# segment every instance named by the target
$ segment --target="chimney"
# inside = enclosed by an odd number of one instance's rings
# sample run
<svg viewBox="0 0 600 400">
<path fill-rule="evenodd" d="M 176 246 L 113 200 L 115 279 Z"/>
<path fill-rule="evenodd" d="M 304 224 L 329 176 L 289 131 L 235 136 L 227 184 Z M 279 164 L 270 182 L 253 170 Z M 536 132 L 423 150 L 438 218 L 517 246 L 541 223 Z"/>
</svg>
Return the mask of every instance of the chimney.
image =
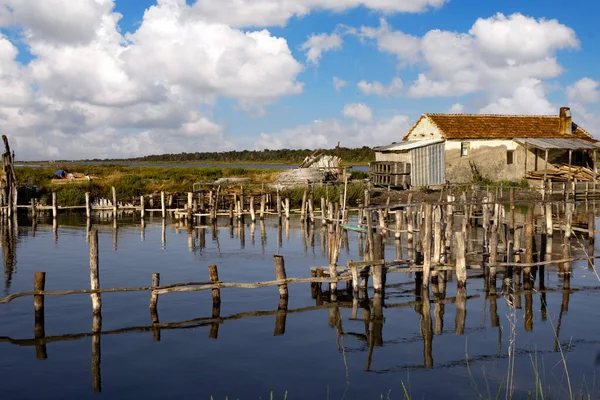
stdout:
<svg viewBox="0 0 600 400">
<path fill-rule="evenodd" d="M 572 134 L 572 119 L 571 112 L 569 107 L 561 107 L 560 110 L 559 133 L 563 135 L 568 135 Z"/>
</svg>

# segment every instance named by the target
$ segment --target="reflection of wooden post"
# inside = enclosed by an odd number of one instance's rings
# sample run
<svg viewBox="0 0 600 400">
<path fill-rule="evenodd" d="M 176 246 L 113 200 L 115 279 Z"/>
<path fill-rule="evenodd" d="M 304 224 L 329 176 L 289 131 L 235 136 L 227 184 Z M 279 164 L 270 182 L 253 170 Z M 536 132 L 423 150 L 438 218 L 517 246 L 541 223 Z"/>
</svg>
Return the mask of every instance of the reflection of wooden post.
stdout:
<svg viewBox="0 0 600 400">
<path fill-rule="evenodd" d="M 423 341 L 423 347 L 424 365 L 427 369 L 433 367 L 432 345 L 433 337 L 433 332 L 430 300 L 428 295 L 422 295 L 422 303 L 420 321 L 421 334 Z"/>
<path fill-rule="evenodd" d="M 465 286 L 457 288 L 456 301 L 455 329 L 455 334 L 459 335 L 463 335 L 465 330 L 466 312 L 466 299 L 467 295 Z"/>
<path fill-rule="evenodd" d="M 288 306 L 288 297 L 280 297 L 278 308 L 276 315 L 275 321 L 274 336 L 280 336 L 285 334 L 286 323 L 286 319 Z"/>
<path fill-rule="evenodd" d="M 99 266 L 98 243 L 98 233 L 97 229 L 93 229 L 90 235 L 90 289 L 95 290 L 99 289 Z M 90 294 L 92 301 L 93 314 L 100 314 L 102 305 L 100 292 Z"/>
<path fill-rule="evenodd" d="M 101 314 L 96 314 L 93 316 L 92 329 L 92 352 L 91 369 L 93 381 L 93 388 L 94 392 L 101 392 L 102 389 L 101 384 L 101 341 L 102 319 Z"/>
<path fill-rule="evenodd" d="M 44 295 L 34 295 L 34 310 L 35 314 L 34 331 L 35 339 L 43 339 L 45 336 L 45 322 L 44 299 Z M 45 272 L 35 272 L 34 277 L 34 291 L 45 291 Z M 47 359 L 46 344 L 41 341 L 36 341 L 36 355 L 39 360 Z"/>
<path fill-rule="evenodd" d="M 455 232 L 456 246 L 455 254 L 456 258 L 457 287 L 465 287 L 467 278 L 466 264 L 465 253 L 465 232 Z"/>
<path fill-rule="evenodd" d="M 533 308 L 532 310 L 533 302 L 532 293 L 530 292 L 526 292 L 525 295 L 525 311 L 524 326 L 526 331 L 532 331 L 533 329 Z"/>
</svg>

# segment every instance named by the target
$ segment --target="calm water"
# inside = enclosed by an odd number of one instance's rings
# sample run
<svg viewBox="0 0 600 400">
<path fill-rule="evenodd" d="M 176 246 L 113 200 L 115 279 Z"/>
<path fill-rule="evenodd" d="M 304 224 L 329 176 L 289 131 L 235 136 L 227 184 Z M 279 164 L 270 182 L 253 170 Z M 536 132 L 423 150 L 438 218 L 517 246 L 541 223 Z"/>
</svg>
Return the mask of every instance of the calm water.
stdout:
<svg viewBox="0 0 600 400">
<path fill-rule="evenodd" d="M 567 385 L 559 349 L 566 356 L 571 387 L 597 398 L 600 394 L 596 376 L 600 343 L 598 334 L 600 282 L 586 262 L 575 263 L 571 286 L 578 291 L 563 292 L 554 266 L 545 268 L 546 288 L 545 303 L 539 293 L 518 297 L 513 336 L 511 310 L 504 296 L 486 298 L 481 278 L 468 279 L 465 327 L 456 316 L 456 281 L 447 282 L 446 302 L 432 297 L 430 314 L 424 316 L 421 305 L 415 302 L 413 277 L 406 273 L 388 274 L 383 319 L 371 318 L 376 314 L 369 304 L 362 303 L 353 318 L 352 300 L 340 295 L 339 304 L 312 298 L 310 284 L 291 284 L 284 333 L 281 329 L 282 313 L 277 316 L 278 288 L 222 289 L 220 317 L 262 311 L 256 316 L 227 320 L 216 326 L 201 321 L 212 316 L 211 291 L 161 295 L 158 310 L 161 323 L 197 320 L 173 329 L 153 330 L 148 306 L 149 292 L 103 294 L 100 370 L 92 363 L 93 341 L 89 334 L 92 323 L 89 295 L 46 297 L 45 333 L 47 359 L 37 359 L 34 339 L 34 318 L 31 296 L 0 305 L 0 399 L 172 398 L 268 399 L 271 390 L 281 400 L 286 390 L 293 399 L 404 399 L 403 383 L 414 399 L 472 399 L 494 394 L 506 379 L 509 361 L 507 354 L 512 336 L 516 344 L 515 366 L 516 398 L 524 398 L 526 390 L 534 390 L 534 361 L 538 363 L 545 394 L 564 399 Z M 161 273 L 161 284 L 208 280 L 208 264 L 217 264 L 222 282 L 251 282 L 274 279 L 273 254 L 284 255 L 288 277 L 310 277 L 310 267 L 327 265 L 322 230 L 318 221 L 311 235 L 295 220 L 278 229 L 277 219 L 265 220 L 263 235 L 259 224 L 190 233 L 169 221 L 163 225 L 160 219 L 149 219 L 144 229 L 131 217 L 122 218 L 115 232 L 111 221 L 99 222 L 101 287 L 149 286 L 152 272 Z M 32 289 L 34 271 L 46 271 L 46 290 L 89 288 L 89 255 L 84 218 L 60 216 L 56 232 L 50 224 L 38 223 L 34 234 L 30 221 L 20 216 L 16 238 L 4 227 L 1 238 L 4 269 L 3 295 Z M 340 265 L 350 259 L 359 260 L 358 233 L 349 233 L 348 247 L 341 250 Z M 393 237 L 387 241 L 386 258 L 393 259 L 397 252 Z M 138 326 L 121 334 L 110 331 Z"/>
</svg>

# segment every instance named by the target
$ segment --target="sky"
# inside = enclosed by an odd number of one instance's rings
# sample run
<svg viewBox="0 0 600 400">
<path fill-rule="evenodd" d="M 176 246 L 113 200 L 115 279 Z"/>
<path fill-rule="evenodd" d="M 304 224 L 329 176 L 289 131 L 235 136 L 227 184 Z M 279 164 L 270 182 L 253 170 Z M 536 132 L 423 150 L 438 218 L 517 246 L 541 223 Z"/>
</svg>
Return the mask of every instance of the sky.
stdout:
<svg viewBox="0 0 600 400">
<path fill-rule="evenodd" d="M 570 106 L 576 123 L 600 139 L 600 44 L 596 27 L 600 1 L 580 0 L 577 4 L 553 0 L 177 0 L 0 0 L 0 133 L 7 135 L 18 160 L 40 160 L 102 158 L 123 158 L 164 153 L 291 148 L 319 148 L 377 146 L 400 140 L 422 113 L 557 114 L 561 106 Z"/>
</svg>

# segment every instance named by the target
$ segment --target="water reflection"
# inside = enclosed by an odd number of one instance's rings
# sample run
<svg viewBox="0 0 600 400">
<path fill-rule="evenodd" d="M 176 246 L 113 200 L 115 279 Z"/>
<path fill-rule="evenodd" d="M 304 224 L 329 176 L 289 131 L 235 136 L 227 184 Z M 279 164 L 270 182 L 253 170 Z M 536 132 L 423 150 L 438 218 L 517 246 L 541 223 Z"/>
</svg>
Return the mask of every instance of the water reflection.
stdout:
<svg viewBox="0 0 600 400">
<path fill-rule="evenodd" d="M 309 306 L 292 308 L 286 299 L 274 301 L 270 310 L 251 310 L 223 316 L 220 302 L 214 302 L 210 314 L 193 319 L 174 322 L 160 322 L 158 311 L 151 309 L 148 324 L 108 330 L 102 330 L 102 316 L 94 316 L 90 332 L 46 336 L 44 313 L 35 315 L 34 331 L 24 338 L 0 337 L 0 343 L 35 347 L 36 359 L 60 357 L 47 349 L 57 342 L 92 339 L 91 360 L 92 390 L 102 391 L 101 336 L 151 332 L 153 341 L 160 343 L 164 330 L 206 329 L 206 337 L 219 341 L 219 326 L 251 318 L 272 316 L 272 336 L 289 336 L 289 316 L 301 313 L 320 315 L 322 310 L 327 310 L 327 325 L 335 330 L 337 349 L 345 355 L 350 350 L 361 355 L 361 369 L 378 374 L 394 373 L 408 369 L 440 369 L 466 365 L 466 359 L 447 360 L 436 346 L 435 336 L 476 334 L 485 331 L 485 327 L 475 327 L 468 322 L 479 312 L 489 313 L 489 321 L 494 333 L 494 347 L 468 360 L 472 363 L 506 359 L 506 344 L 511 336 L 502 327 L 500 310 L 508 309 L 520 315 L 518 321 L 524 332 L 532 332 L 549 319 L 548 297 L 560 298 L 560 307 L 555 310 L 554 340 L 553 351 L 561 352 L 573 337 L 561 337 L 571 296 L 580 290 L 570 288 L 574 262 L 568 261 L 556 265 L 527 267 L 512 266 L 498 267 L 500 287 L 483 272 L 489 259 L 486 248 L 492 241 L 479 226 L 472 222 L 466 231 L 469 238 L 468 263 L 472 266 L 467 287 L 457 287 L 453 271 L 439 270 L 433 271 L 429 289 L 423 289 L 423 273 L 418 271 L 401 272 L 403 279 L 392 280 L 384 292 L 374 293 L 371 287 L 367 287 L 368 274 L 362 275 L 361 290 L 354 294 L 350 284 L 343 290 L 341 282 L 332 294 L 328 284 L 312 284 L 305 294 L 315 301 Z M 276 251 L 283 254 L 295 239 L 305 255 L 327 255 L 327 225 L 298 222 L 294 220 L 270 220 L 245 223 L 237 219 L 231 224 L 194 227 L 186 221 L 161 220 L 155 226 L 151 219 L 147 225 L 160 231 L 160 245 L 166 250 L 168 231 L 181 229 L 185 240 L 169 236 L 169 246 L 174 248 L 179 240 L 198 260 L 207 246 L 215 245 L 220 257 L 222 242 L 234 241 L 240 250 L 249 251 L 254 248 L 261 253 L 269 252 L 268 237 L 276 236 Z M 19 235 L 35 235 L 36 230 L 45 225 L 43 220 L 28 221 L 20 230 L 16 219 L 2 223 L 0 231 L 5 277 L 5 293 L 10 294 L 12 276 L 16 270 Z M 554 237 L 538 232 L 531 244 L 532 262 L 582 255 L 579 244 L 564 246 L 562 234 L 556 233 Z M 388 256 L 393 253 L 398 261 L 422 260 L 422 231 L 416 230 L 387 238 Z M 112 250 L 121 252 L 127 251 L 125 240 L 117 247 L 119 235 L 131 230 L 145 241 L 147 222 L 125 224 L 115 218 L 106 224 L 96 220 L 85 220 L 86 239 L 93 225 L 112 235 Z M 498 262 L 524 262 L 525 232 L 517 225 L 512 236 L 505 225 L 499 232 L 498 248 L 507 250 Z M 419 359 L 409 358 L 392 367 L 380 368 L 379 360 L 389 360 L 388 349 L 404 343 L 423 347 Z M 348 258 L 362 259 L 372 250 L 367 248 L 365 235 L 346 231 L 342 237 L 342 247 Z M 409 312 L 416 317 L 415 336 L 398 337 L 397 321 L 386 319 L 396 315 L 395 309 L 413 309 Z M 53 220 L 51 225 L 53 240 L 57 243 L 67 221 Z M 515 212 L 516 225 L 525 220 L 527 214 Z M 589 255 L 593 255 L 593 247 L 579 237 Z M 585 261 L 587 269 L 595 270 L 592 257 Z M 414 213 L 409 216 L 417 228 L 419 216 Z M 478 309 L 472 304 L 480 304 L 484 301 L 484 310 Z M 361 326 L 357 330 L 355 321 L 361 321 Z M 462 229 L 458 219 L 454 226 Z M 316 262 L 326 264 L 320 256 Z M 445 254 L 451 261 L 454 254 Z"/>
</svg>

